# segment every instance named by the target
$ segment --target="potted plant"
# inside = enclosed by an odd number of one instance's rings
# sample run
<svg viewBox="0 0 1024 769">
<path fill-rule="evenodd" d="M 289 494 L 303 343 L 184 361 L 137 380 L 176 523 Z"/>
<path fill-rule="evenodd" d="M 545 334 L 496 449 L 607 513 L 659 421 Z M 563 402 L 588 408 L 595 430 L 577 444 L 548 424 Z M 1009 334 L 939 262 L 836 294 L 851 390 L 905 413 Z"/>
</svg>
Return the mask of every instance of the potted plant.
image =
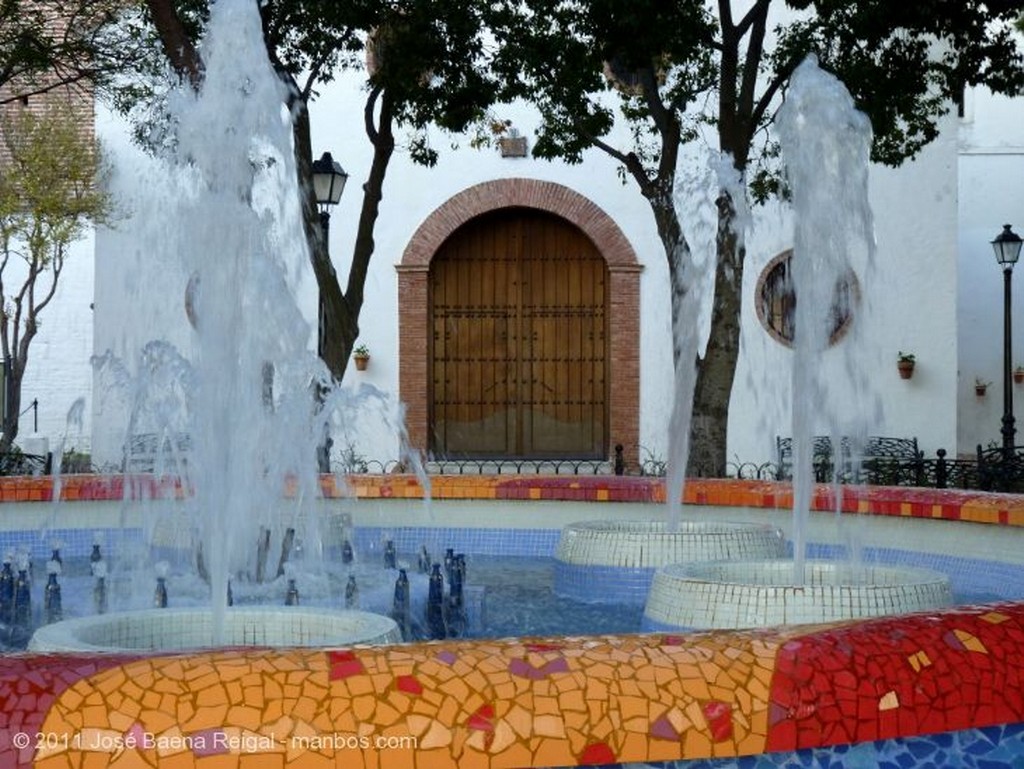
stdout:
<svg viewBox="0 0 1024 769">
<path fill-rule="evenodd" d="M 363 344 L 356 347 L 353 352 L 353 358 L 355 362 L 357 370 L 365 372 L 370 356 L 368 348 L 365 344 Z"/>
<path fill-rule="evenodd" d="M 897 366 L 901 378 L 906 379 L 910 379 L 913 374 L 915 366 L 915 355 L 906 353 L 900 351 L 898 354 Z"/>
<path fill-rule="evenodd" d="M 988 387 L 992 383 L 989 381 L 985 381 L 980 378 L 975 378 L 975 389 L 976 395 L 980 397 L 985 395 Z"/>
<path fill-rule="evenodd" d="M 1016 384 L 1020 384 L 1024 383 L 1024 366 L 1017 366 L 1014 370 L 1012 375 L 1013 379 Z"/>
</svg>

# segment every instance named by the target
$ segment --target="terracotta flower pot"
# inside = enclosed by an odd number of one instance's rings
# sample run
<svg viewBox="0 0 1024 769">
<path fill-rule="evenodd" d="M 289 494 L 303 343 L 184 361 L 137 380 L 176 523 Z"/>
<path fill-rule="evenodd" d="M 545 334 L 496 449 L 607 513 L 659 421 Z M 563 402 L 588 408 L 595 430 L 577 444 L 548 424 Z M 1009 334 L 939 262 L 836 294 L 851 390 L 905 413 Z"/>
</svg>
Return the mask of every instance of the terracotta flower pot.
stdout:
<svg viewBox="0 0 1024 769">
<path fill-rule="evenodd" d="M 357 371 L 365 371 L 367 367 L 369 359 L 369 356 L 354 356 L 354 360 L 356 367 Z"/>
<path fill-rule="evenodd" d="M 903 379 L 910 379 L 913 374 L 915 366 L 915 361 L 911 360 L 899 360 L 897 364 L 900 377 Z"/>
</svg>

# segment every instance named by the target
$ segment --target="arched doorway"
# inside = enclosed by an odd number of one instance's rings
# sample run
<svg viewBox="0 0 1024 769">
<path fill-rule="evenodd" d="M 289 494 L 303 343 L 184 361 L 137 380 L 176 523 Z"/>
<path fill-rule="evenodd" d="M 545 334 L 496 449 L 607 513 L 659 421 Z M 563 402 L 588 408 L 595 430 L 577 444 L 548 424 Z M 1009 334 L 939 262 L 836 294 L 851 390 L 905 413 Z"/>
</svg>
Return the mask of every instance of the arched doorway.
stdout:
<svg viewBox="0 0 1024 769">
<path fill-rule="evenodd" d="M 462 225 L 443 243 L 431 262 L 429 283 L 430 367 L 429 449 L 435 457 L 602 458 L 608 456 L 607 297 L 607 267 L 596 247 L 578 227 L 549 212 L 512 206 L 483 214 Z"/>
<path fill-rule="evenodd" d="M 484 182 L 468 187 L 447 200 L 421 222 L 409 242 L 396 269 L 398 275 L 399 315 L 399 395 L 404 404 L 409 445 L 427 454 L 431 445 L 432 331 L 429 284 L 432 263 L 442 247 L 462 226 L 488 213 L 517 208 L 549 213 L 578 229 L 602 256 L 606 271 L 606 403 L 607 409 L 606 450 L 622 443 L 627 464 L 639 456 L 639 428 L 640 266 L 633 248 L 614 220 L 591 200 L 563 185 L 535 179 L 509 178 Z"/>
</svg>

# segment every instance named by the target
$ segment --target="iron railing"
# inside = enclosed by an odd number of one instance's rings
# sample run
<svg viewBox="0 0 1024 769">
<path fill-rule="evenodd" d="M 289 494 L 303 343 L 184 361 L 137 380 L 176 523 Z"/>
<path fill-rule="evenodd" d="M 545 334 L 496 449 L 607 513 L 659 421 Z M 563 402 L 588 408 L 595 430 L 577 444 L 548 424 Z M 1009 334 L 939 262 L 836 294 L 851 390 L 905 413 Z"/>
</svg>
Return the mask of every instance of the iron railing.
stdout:
<svg viewBox="0 0 1024 769">
<path fill-rule="evenodd" d="M 842 457 L 838 470 L 831 455 L 823 452 L 813 455 L 815 481 L 893 486 L 971 489 L 1024 493 L 1024 445 L 1008 450 L 1001 448 L 983 450 L 979 447 L 976 457 L 951 459 L 940 448 L 934 457 L 924 457 L 920 451 L 912 456 L 875 456 L 856 462 Z M 609 460 L 587 459 L 525 459 L 435 458 L 424 462 L 423 469 L 429 475 L 534 475 L 603 476 L 619 474 L 662 478 L 666 473 L 668 462 L 648 450 L 642 450 L 643 458 L 633 462 L 623 461 L 621 453 Z M 101 472 L 152 472 L 158 464 L 157 459 L 169 453 L 179 459 L 187 457 L 192 444 L 179 436 L 173 446 L 142 440 L 130 442 L 124 463 L 116 467 L 97 467 L 86 453 L 68 453 L 61 459 L 60 472 L 67 474 Z M 345 474 L 387 474 L 412 472 L 409 463 L 395 459 L 369 459 L 350 451 L 335 457 L 330 470 Z M 737 459 L 727 464 L 726 477 L 749 480 L 789 480 L 792 472 L 791 460 L 783 456 L 783 461 L 749 462 Z M 39 456 L 16 451 L 0 454 L 0 476 L 50 474 L 55 468 L 53 455 Z M 698 461 L 691 474 L 708 478 L 711 473 L 701 473 Z"/>
</svg>

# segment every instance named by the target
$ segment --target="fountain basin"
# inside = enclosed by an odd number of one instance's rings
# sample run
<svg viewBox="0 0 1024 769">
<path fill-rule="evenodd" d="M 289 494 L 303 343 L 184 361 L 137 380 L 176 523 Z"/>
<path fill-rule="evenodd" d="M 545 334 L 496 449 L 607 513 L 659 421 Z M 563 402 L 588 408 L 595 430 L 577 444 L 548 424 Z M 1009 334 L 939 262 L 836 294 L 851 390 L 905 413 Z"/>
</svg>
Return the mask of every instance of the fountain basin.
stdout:
<svg viewBox="0 0 1024 769">
<path fill-rule="evenodd" d="M 156 609 L 114 613 L 71 619 L 41 627 L 32 635 L 28 649 L 37 652 L 121 652 L 189 650 L 213 647 L 213 614 L 209 609 Z M 401 642 L 401 636 L 397 624 L 390 617 L 361 611 L 333 611 L 322 609 L 269 607 L 265 608 L 231 608 L 226 612 L 222 643 L 217 646 L 290 647 L 330 647 L 357 644 L 384 644 Z"/>
<path fill-rule="evenodd" d="M 793 560 L 758 561 L 668 565 L 655 574 L 644 612 L 644 629 L 736 629 L 782 625 L 798 625 L 938 610 L 953 605 L 949 577 L 927 569 L 900 566 L 854 565 L 822 561 L 806 562 L 804 584 L 795 584 Z"/>
<path fill-rule="evenodd" d="M 753 523 L 698 521 L 682 521 L 673 529 L 663 521 L 598 520 L 573 523 L 563 528 L 556 552 L 555 593 L 577 600 L 593 602 L 617 602 L 640 605 L 645 601 L 656 568 L 675 563 L 782 558 L 786 556 L 786 543 L 781 530 L 773 526 Z"/>
<path fill-rule="evenodd" d="M 280 741 L 266 747 L 254 737 L 255 764 L 279 764 L 294 735 L 347 733 L 352 727 L 299 715 L 281 685 L 297 669 L 318 671 L 307 678 L 315 714 L 351 714 L 374 696 L 383 704 L 359 724 L 374 737 L 351 760 L 369 765 L 421 760 L 429 734 L 439 761 L 495 763 L 496 754 L 518 766 L 657 761 L 656 766 L 706 766 L 710 757 L 742 756 L 740 766 L 845 765 L 955 766 L 971 755 L 1003 765 L 1024 755 L 1024 647 L 1018 642 L 1024 632 L 1024 497 L 968 491 L 854 487 L 820 486 L 812 499 L 810 540 L 816 558 L 847 552 L 835 520 L 855 513 L 871 560 L 942 569 L 958 594 L 984 605 L 826 626 L 686 633 L 670 632 L 618 637 L 555 634 L 523 641 L 462 640 L 336 650 L 294 649 L 127 655 L 14 654 L 0 657 L 0 726 L 60 722 L 53 733 L 70 743 L 85 729 L 110 729 L 111 716 L 105 708 L 82 707 L 82 696 L 101 690 L 119 712 L 144 712 L 143 732 L 212 743 L 211 734 L 254 736 L 273 732 Z M 599 518 L 646 520 L 657 516 L 662 481 L 649 478 L 546 478 L 439 476 L 431 479 L 434 503 L 427 509 L 415 480 L 393 474 L 349 479 L 362 501 L 353 516 L 358 551 L 373 554 L 386 534 L 402 553 L 415 553 L 421 543 L 443 543 L 475 556 L 553 555 L 565 524 Z M 60 496 L 69 501 L 55 536 L 64 540 L 66 558 L 84 558 L 98 535 L 105 553 L 117 554 L 123 540 L 134 543 L 147 522 L 139 497 L 161 489 L 160 479 L 74 476 L 61 479 Z M 784 483 L 694 479 L 685 494 L 703 517 L 753 520 L 788 530 L 790 490 Z M 47 526 L 56 489 L 50 479 L 0 479 L 4 509 L 0 538 L 4 547 L 29 549 L 37 562 L 51 551 L 39 532 Z M 553 740 L 550 696 L 556 683 L 559 698 L 591 703 L 583 741 Z M 265 683 L 265 721 L 257 725 L 227 697 L 242 664 Z M 151 691 L 136 684 L 147 675 L 155 686 L 179 686 L 183 663 L 189 667 L 188 687 L 150 710 Z M 179 708 L 193 708 L 201 695 L 222 709 L 201 724 L 182 723 Z M 646 697 L 652 718 L 645 733 L 607 726 L 610 712 L 625 726 Z M 33 766 L 33 759 L 0 738 L 0 766 Z M 305 747 L 288 765 L 303 769 L 338 760 Z M 662 713 L 695 713 L 684 735 L 674 741 Z M 470 693 L 452 709 L 450 695 L 427 700 L 427 693 L 458 685 L 462 680 Z M 205 767 L 207 755 L 185 751 L 170 756 L 177 767 Z M 331 479 L 324 479 L 324 507 L 335 512 L 344 505 Z M 295 732 L 281 733 L 280 709 L 289 708 Z M 528 712 L 515 733 L 501 713 Z M 135 534 L 114 533 L 126 518 Z M 664 661 L 676 671 L 666 679 Z M 809 707 L 824 701 L 837 707 Z"/>
</svg>

